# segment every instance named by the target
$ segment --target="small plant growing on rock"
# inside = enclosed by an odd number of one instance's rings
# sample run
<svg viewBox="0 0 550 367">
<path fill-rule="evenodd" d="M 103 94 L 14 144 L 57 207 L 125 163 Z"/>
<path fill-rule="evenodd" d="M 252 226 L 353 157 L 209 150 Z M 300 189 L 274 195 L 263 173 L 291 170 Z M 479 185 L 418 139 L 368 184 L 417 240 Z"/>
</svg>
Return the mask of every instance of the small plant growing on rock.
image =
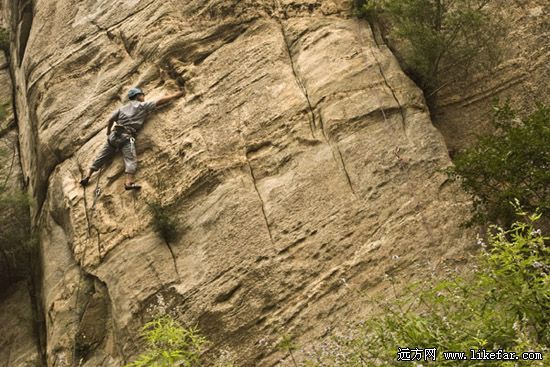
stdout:
<svg viewBox="0 0 550 367">
<path fill-rule="evenodd" d="M 162 367 L 185 366 L 201 366 L 200 356 L 202 347 L 205 343 L 207 339 L 200 335 L 199 330 L 193 327 L 189 328 L 182 327 L 178 322 L 168 315 L 164 315 L 156 318 L 152 321 L 145 324 L 142 330 L 142 336 L 145 340 L 147 344 L 147 351 L 139 356 L 137 360 L 124 367 Z"/>
<path fill-rule="evenodd" d="M 147 203 L 149 213 L 152 215 L 152 221 L 153 227 L 158 234 L 164 239 L 167 244 L 171 243 L 177 238 L 178 232 L 177 228 L 178 224 L 176 220 L 171 216 L 168 208 L 166 205 L 162 205 L 160 201 L 153 201 Z"/>
<path fill-rule="evenodd" d="M 294 356 L 294 353 L 297 348 L 297 344 L 296 344 L 292 335 L 287 333 L 281 334 L 281 338 L 277 345 L 277 348 L 282 351 L 286 352 L 290 356 L 294 366 L 298 366 Z"/>
<path fill-rule="evenodd" d="M 550 108 L 540 104 L 536 111 L 525 118 L 519 118 L 514 110 L 507 104 L 495 107 L 494 125 L 497 131 L 495 135 L 482 136 L 476 145 L 458 154 L 454 159 L 455 166 L 447 170 L 451 178 L 459 180 L 463 188 L 474 196 L 474 215 L 470 223 L 483 223 L 500 221 L 508 225 L 514 220 L 515 210 L 510 203 L 517 199 L 526 210 L 531 211 L 538 207 L 546 215 L 550 214 L 550 134 Z"/>
</svg>

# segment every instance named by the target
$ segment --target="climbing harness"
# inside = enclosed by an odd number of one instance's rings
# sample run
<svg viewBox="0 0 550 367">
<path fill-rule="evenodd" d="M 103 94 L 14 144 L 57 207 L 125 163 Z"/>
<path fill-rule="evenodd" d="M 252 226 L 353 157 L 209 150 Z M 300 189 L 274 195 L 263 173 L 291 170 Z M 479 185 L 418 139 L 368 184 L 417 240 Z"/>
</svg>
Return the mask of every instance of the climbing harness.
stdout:
<svg viewBox="0 0 550 367">
<path fill-rule="evenodd" d="M 119 136 L 124 132 L 130 135 L 130 136 L 134 136 L 135 135 L 137 131 L 133 128 L 125 125 L 121 125 L 117 123 L 116 122 L 113 126 L 113 127 L 115 130 L 115 135 Z"/>
</svg>

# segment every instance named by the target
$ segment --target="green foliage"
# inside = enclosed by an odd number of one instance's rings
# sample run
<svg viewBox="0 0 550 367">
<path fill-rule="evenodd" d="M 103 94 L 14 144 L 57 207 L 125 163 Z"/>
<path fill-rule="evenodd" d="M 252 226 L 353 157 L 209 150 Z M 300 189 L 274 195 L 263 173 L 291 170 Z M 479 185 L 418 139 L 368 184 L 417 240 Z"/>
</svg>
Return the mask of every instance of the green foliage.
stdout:
<svg viewBox="0 0 550 367">
<path fill-rule="evenodd" d="M 377 23 L 383 21 L 383 18 L 381 14 L 383 10 L 383 1 L 354 0 L 353 7 L 353 12 L 357 17 L 367 19 L 371 23 Z"/>
<path fill-rule="evenodd" d="M 535 230 L 533 225 L 519 222 L 513 225 L 511 230 L 505 231 L 496 227 L 496 233 L 490 235 L 489 241 L 491 246 L 488 251 L 483 254 L 481 266 L 489 269 L 479 275 L 480 286 L 485 289 L 494 290 L 490 301 L 499 309 L 512 315 L 520 315 L 520 328 L 528 335 L 528 339 L 550 348 L 550 293 L 550 248 L 546 242 L 550 237 L 543 236 L 541 230 Z M 543 215 L 539 213 L 529 216 L 529 222 L 534 223 Z M 520 215 L 527 216 L 526 212 Z"/>
<path fill-rule="evenodd" d="M 9 49 L 9 35 L 8 31 L 4 28 L 0 28 L 0 50 L 3 50 L 7 52 Z"/>
<path fill-rule="evenodd" d="M 315 352 L 308 364 L 312 366 L 400 366 L 404 363 L 396 360 L 398 348 L 437 348 L 437 364 L 452 366 L 485 366 L 488 361 L 444 361 L 442 351 L 459 351 L 468 352 L 471 348 L 478 349 L 515 351 L 519 353 L 530 350 L 539 351 L 548 356 L 550 342 L 550 250 L 545 241 L 550 240 L 532 227 L 540 215 L 529 216 L 527 223 L 515 223 L 508 232 L 494 226 L 495 232 L 489 236 L 489 246 L 484 245 L 473 272 L 467 277 L 452 277 L 448 280 L 441 281 L 427 289 L 417 286 L 411 287 L 407 295 L 389 304 L 383 304 L 381 314 L 356 326 L 349 335 L 334 337 Z M 498 366 L 544 366 L 544 361 L 499 362 Z"/>
<path fill-rule="evenodd" d="M 293 336 L 287 333 L 283 333 L 281 337 L 281 340 L 278 342 L 277 347 L 280 350 L 288 353 L 291 358 L 292 361 L 294 366 L 297 366 L 297 363 L 294 357 L 294 352 L 297 348 L 297 344 L 295 343 L 294 338 Z"/>
<path fill-rule="evenodd" d="M 184 328 L 176 321 L 172 318 L 166 315 L 157 318 L 145 325 L 142 330 L 142 336 L 146 340 L 148 348 L 146 353 L 140 355 L 137 360 L 125 366 L 127 367 L 161 367 L 184 366 L 201 366 L 200 358 L 201 348 L 206 340 L 199 332 L 197 328 Z"/>
<path fill-rule="evenodd" d="M 538 207 L 546 216 L 550 211 L 550 109 L 542 105 L 533 113 L 523 120 L 507 105 L 500 107 L 495 107 L 495 125 L 498 134 L 481 137 L 476 145 L 457 155 L 454 160 L 455 166 L 449 169 L 448 173 L 452 178 L 459 179 L 464 189 L 474 195 L 474 215 L 471 223 L 480 223 L 501 221 L 507 224 L 513 222 L 514 210 L 510 203 L 517 199 L 526 210 L 531 211 Z"/>
<path fill-rule="evenodd" d="M 428 97 L 434 98 L 438 90 L 443 87 L 443 74 L 447 77 L 445 83 L 451 82 L 447 76 L 452 75 L 454 80 L 461 80 L 468 76 L 472 67 L 484 68 L 494 66 L 498 62 L 501 51 L 499 44 L 500 36 L 503 31 L 503 26 L 488 9 L 489 0 L 368 0 L 361 3 L 360 14 L 379 24 L 386 24 L 392 41 L 390 45 L 398 51 L 404 63 L 404 68 L 426 93 Z"/>
<path fill-rule="evenodd" d="M 178 224 L 177 222 L 170 213 L 168 207 L 161 204 L 159 201 L 147 202 L 149 212 L 152 216 L 152 223 L 155 230 L 167 243 L 171 243 L 177 238 L 178 232 Z"/>
<path fill-rule="evenodd" d="M 366 0 L 353 0 L 353 11 L 356 16 L 360 17 L 364 17 L 367 15 L 367 11 L 370 7 L 372 3 Z"/>
</svg>

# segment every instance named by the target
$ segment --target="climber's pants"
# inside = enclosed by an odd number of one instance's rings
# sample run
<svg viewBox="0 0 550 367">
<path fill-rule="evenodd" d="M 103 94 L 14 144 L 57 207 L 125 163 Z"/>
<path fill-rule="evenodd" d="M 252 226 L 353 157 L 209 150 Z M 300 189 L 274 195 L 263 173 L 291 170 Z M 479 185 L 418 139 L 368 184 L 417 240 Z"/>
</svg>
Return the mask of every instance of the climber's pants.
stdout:
<svg viewBox="0 0 550 367">
<path fill-rule="evenodd" d="M 91 171 L 97 171 L 109 160 L 113 157 L 118 150 L 121 150 L 123 156 L 125 167 L 125 173 L 130 174 L 135 174 L 137 167 L 137 158 L 135 146 L 135 139 L 129 135 L 124 134 L 120 135 L 116 135 L 115 132 L 112 132 L 103 146 L 100 152 L 90 167 Z"/>
</svg>

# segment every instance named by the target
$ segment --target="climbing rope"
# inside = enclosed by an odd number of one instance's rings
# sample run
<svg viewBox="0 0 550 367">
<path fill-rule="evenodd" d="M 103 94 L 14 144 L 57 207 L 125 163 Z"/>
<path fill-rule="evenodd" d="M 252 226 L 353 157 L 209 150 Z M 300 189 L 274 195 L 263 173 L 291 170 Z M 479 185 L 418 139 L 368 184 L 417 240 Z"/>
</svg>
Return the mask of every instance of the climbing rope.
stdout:
<svg viewBox="0 0 550 367">
<path fill-rule="evenodd" d="M 97 202 L 97 200 L 101 194 L 102 190 L 99 184 L 102 172 L 103 172 L 103 168 L 101 168 L 98 174 L 96 182 L 96 186 L 94 190 L 94 195 L 93 202 L 91 208 L 92 212 L 93 211 L 95 210 L 95 206 Z"/>
</svg>

